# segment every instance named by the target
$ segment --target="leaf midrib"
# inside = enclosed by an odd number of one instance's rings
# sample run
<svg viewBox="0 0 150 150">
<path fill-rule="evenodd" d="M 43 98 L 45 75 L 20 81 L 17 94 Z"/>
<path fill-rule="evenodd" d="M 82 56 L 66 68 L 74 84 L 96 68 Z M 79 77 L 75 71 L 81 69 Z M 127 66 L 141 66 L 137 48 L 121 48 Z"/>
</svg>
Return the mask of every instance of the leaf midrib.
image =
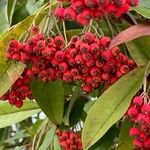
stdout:
<svg viewBox="0 0 150 150">
<path fill-rule="evenodd" d="M 127 95 L 126 93 L 126 97 L 125 95 L 123 99 L 117 106 L 117 108 L 116 106 L 114 110 L 113 108 L 113 113 L 111 113 L 111 115 L 109 115 L 104 123 L 100 128 L 100 129 L 104 127 L 102 126 L 106 126 L 105 125 L 111 117 L 112 116 L 113 116 L 114 112 L 115 114 L 118 108 L 125 100 L 127 96 L 131 93 L 132 93 L 132 90 L 140 83 L 138 82 L 142 79 L 140 79 L 137 81 L 137 85 L 136 83 Z M 91 138 L 90 143 L 89 141 L 87 145 L 89 145 L 91 145 L 89 144 L 93 142 L 92 141 L 98 133 L 100 131 L 98 130 L 95 135 Z M 88 148 L 84 148 L 87 149 L 90 147 L 88 146 L 86 147 Z"/>
</svg>

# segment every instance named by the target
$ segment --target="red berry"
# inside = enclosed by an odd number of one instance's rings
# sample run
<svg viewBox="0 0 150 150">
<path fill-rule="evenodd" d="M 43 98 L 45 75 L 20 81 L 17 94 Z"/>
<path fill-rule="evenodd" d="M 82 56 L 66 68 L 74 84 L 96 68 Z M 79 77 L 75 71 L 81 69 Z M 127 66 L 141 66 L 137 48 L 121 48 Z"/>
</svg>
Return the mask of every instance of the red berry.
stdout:
<svg viewBox="0 0 150 150">
<path fill-rule="evenodd" d="M 129 67 L 126 65 L 122 65 L 120 69 L 120 72 L 123 74 L 125 74 L 129 72 Z"/>
<path fill-rule="evenodd" d="M 22 107 L 23 105 L 23 101 L 21 100 L 16 100 L 15 102 L 15 106 L 18 108 Z"/>
<path fill-rule="evenodd" d="M 79 14 L 80 13 L 84 10 L 84 5 L 83 1 L 80 1 L 78 0 L 74 2 L 71 4 L 71 6 L 76 12 L 77 13 Z"/>
<path fill-rule="evenodd" d="M 68 9 L 67 7 L 64 11 L 64 16 L 65 20 L 70 21 L 74 21 L 76 18 L 76 13 L 73 9 L 68 7 Z"/>
<path fill-rule="evenodd" d="M 86 32 L 83 36 L 83 38 L 84 42 L 89 43 L 95 42 L 94 41 L 95 37 L 93 33 L 89 32 Z"/>
<path fill-rule="evenodd" d="M 56 17 L 61 20 L 65 19 L 64 18 L 64 10 L 66 9 L 62 8 L 58 7 L 58 9 L 57 7 L 54 14 L 55 16 Z"/>
<path fill-rule="evenodd" d="M 134 141 L 133 142 L 136 147 L 141 148 L 143 146 L 141 141 L 137 140 L 139 139 L 134 139 Z"/>
<path fill-rule="evenodd" d="M 132 127 L 129 132 L 130 136 L 133 136 L 138 137 L 140 133 L 139 129 L 135 127 Z"/>
<path fill-rule="evenodd" d="M 38 26 L 33 26 L 31 29 L 31 33 L 34 34 L 38 34 L 39 32 L 40 31 Z"/>
<path fill-rule="evenodd" d="M 131 6 L 135 6 L 139 5 L 140 0 L 127 0 L 127 3 Z"/>
<path fill-rule="evenodd" d="M 88 85 L 83 85 L 82 87 L 83 91 L 88 93 L 92 91 L 92 86 L 87 84 Z"/>
<path fill-rule="evenodd" d="M 85 1 L 85 5 L 90 8 L 95 8 L 97 4 L 96 1 L 97 0 L 83 0 Z"/>
<path fill-rule="evenodd" d="M 145 141 L 144 142 L 144 146 L 146 149 L 150 149 L 150 138 Z"/>
<path fill-rule="evenodd" d="M 133 116 L 133 118 L 137 117 L 138 113 L 138 110 L 136 108 L 132 107 L 128 110 L 128 113 L 127 111 L 128 116 L 132 118 Z"/>
<path fill-rule="evenodd" d="M 143 102 L 143 98 L 139 97 L 141 96 L 136 96 L 135 98 L 134 96 L 133 103 L 133 104 L 138 106 L 142 106 Z"/>
</svg>

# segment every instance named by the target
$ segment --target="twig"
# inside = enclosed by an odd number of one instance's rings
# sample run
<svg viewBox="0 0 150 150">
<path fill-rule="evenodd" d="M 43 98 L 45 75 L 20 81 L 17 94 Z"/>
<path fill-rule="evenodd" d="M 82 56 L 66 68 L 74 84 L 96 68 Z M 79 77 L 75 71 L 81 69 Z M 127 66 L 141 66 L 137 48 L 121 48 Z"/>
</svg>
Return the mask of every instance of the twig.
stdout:
<svg viewBox="0 0 150 150">
<path fill-rule="evenodd" d="M 112 35 L 113 38 L 114 36 L 114 31 L 112 26 L 106 14 L 104 12 L 104 16 L 107 22 L 107 23 Z"/>
<path fill-rule="evenodd" d="M 58 34 L 62 36 L 62 34 L 58 26 L 55 18 L 54 17 L 53 15 L 52 18 L 53 20 L 58 33 Z"/>
<path fill-rule="evenodd" d="M 65 42 L 67 46 L 68 42 L 66 32 L 66 26 L 64 20 L 63 23 L 63 29 L 65 41 Z"/>
<path fill-rule="evenodd" d="M 131 19 L 136 26 L 138 24 L 136 20 L 133 15 L 129 12 L 127 13 L 128 15 Z"/>
<path fill-rule="evenodd" d="M 51 10 L 52 6 L 53 0 L 50 0 L 49 5 L 48 17 L 46 21 L 45 27 L 43 32 L 45 33 L 47 30 L 50 19 L 51 13 L 52 8 Z"/>
</svg>

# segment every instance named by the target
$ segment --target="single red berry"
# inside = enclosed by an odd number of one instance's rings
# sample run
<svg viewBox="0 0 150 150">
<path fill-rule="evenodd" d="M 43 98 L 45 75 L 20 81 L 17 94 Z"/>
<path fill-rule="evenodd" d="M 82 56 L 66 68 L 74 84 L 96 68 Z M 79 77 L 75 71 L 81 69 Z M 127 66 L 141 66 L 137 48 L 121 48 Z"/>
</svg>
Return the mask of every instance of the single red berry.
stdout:
<svg viewBox="0 0 150 150">
<path fill-rule="evenodd" d="M 80 45 L 80 49 L 81 53 L 85 53 L 89 52 L 90 48 L 88 44 L 87 43 L 83 43 Z"/>
<path fill-rule="evenodd" d="M 68 64 L 65 62 L 63 62 L 59 64 L 59 71 L 64 72 L 66 72 L 68 69 Z"/>
<path fill-rule="evenodd" d="M 118 7 L 124 6 L 126 4 L 126 0 L 113 0 L 114 4 Z"/>
<path fill-rule="evenodd" d="M 97 4 L 100 6 L 105 6 L 109 4 L 109 0 L 97 0 Z"/>
<path fill-rule="evenodd" d="M 138 119 L 137 119 L 139 123 L 144 124 L 142 125 L 146 125 L 150 123 L 150 119 L 149 118 L 146 114 L 141 113 L 138 115 Z"/>
<path fill-rule="evenodd" d="M 132 107 L 128 110 L 128 112 L 127 113 L 129 117 L 134 118 L 138 116 L 138 110 L 136 108 Z"/>
<path fill-rule="evenodd" d="M 105 80 L 109 80 L 110 78 L 110 74 L 108 73 L 103 73 L 102 75 L 102 79 Z"/>
<path fill-rule="evenodd" d="M 100 69 L 96 67 L 92 67 L 94 68 L 91 68 L 90 72 L 91 76 L 99 76 L 100 74 Z"/>
<path fill-rule="evenodd" d="M 85 85 L 83 85 L 82 88 L 83 91 L 88 93 L 92 91 L 92 86 L 87 84 Z"/>
<path fill-rule="evenodd" d="M 62 62 L 65 58 L 65 52 L 61 51 L 57 51 L 55 54 L 55 58 L 58 62 Z"/>
<path fill-rule="evenodd" d="M 91 53 L 96 54 L 94 53 L 98 53 L 96 52 L 100 50 L 100 49 L 98 45 L 99 44 L 94 43 L 92 44 L 90 44 L 90 49 Z"/>
<path fill-rule="evenodd" d="M 83 38 L 84 42 L 89 43 L 89 44 L 93 42 L 94 42 L 95 37 L 93 33 L 89 32 L 86 32 L 83 36 Z"/>
<path fill-rule="evenodd" d="M 77 56 L 76 54 L 75 61 L 78 65 L 79 64 L 83 64 L 84 62 L 82 55 L 78 54 Z"/>
<path fill-rule="evenodd" d="M 37 43 L 38 48 L 42 50 L 43 49 L 47 46 L 46 45 L 45 41 L 41 40 L 40 39 Z"/>
<path fill-rule="evenodd" d="M 67 7 L 64 11 L 64 19 L 68 21 L 74 21 L 76 18 L 76 11 L 75 13 L 74 9 L 68 7 L 68 9 Z"/>
<path fill-rule="evenodd" d="M 129 72 L 129 67 L 126 65 L 122 65 L 120 69 L 120 72 L 123 74 L 125 74 Z"/>
<path fill-rule="evenodd" d="M 73 68 L 72 70 L 71 68 L 71 74 L 73 77 L 79 75 L 79 70 L 77 68 Z"/>
<path fill-rule="evenodd" d="M 144 142 L 144 146 L 147 150 L 150 149 L 150 138 L 145 141 Z"/>
<path fill-rule="evenodd" d="M 76 12 L 77 13 L 79 14 L 80 13 L 84 10 L 84 5 L 83 1 L 82 1 L 76 0 L 78 1 L 74 1 L 71 5 L 71 6 Z"/>
<path fill-rule="evenodd" d="M 78 14 L 76 18 L 77 22 L 83 26 L 87 26 L 89 24 L 90 20 L 89 19 L 85 19 L 83 15 L 81 14 L 83 13 L 79 14 Z"/>
<path fill-rule="evenodd" d="M 111 40 L 110 37 L 102 37 L 100 41 L 102 46 L 105 48 L 108 47 L 109 44 Z"/>
<path fill-rule="evenodd" d="M 58 7 L 58 9 L 57 7 L 54 14 L 55 16 L 56 17 L 61 20 L 65 19 L 64 18 L 64 10 L 66 9 L 62 8 Z"/>
<path fill-rule="evenodd" d="M 54 41 L 57 46 L 64 45 L 64 38 L 61 36 L 55 36 Z"/>
<path fill-rule="evenodd" d="M 130 136 L 133 136 L 138 137 L 140 133 L 139 129 L 135 127 L 132 127 L 129 132 Z"/>
<path fill-rule="evenodd" d="M 134 105 L 141 106 L 143 105 L 143 98 L 139 97 L 141 96 L 137 96 L 133 98 L 133 102 L 132 102 Z"/>
<path fill-rule="evenodd" d="M 23 105 L 23 101 L 21 100 L 17 100 L 15 101 L 15 105 L 17 108 L 21 108 Z"/>
<path fill-rule="evenodd" d="M 83 18 L 88 20 L 92 19 L 93 14 L 91 10 L 90 9 L 86 9 L 81 13 Z"/>
<path fill-rule="evenodd" d="M 141 0 L 127 0 L 127 3 L 131 6 L 138 6 L 140 1 Z"/>
<path fill-rule="evenodd" d="M 137 138 L 142 142 L 144 142 L 147 138 L 147 136 L 145 132 L 140 132 L 139 136 Z"/>
<path fill-rule="evenodd" d="M 95 8 L 97 5 L 96 0 L 84 0 L 86 6 L 90 8 Z"/>
<path fill-rule="evenodd" d="M 31 29 L 31 33 L 35 35 L 36 34 L 38 34 L 40 30 L 38 26 L 33 26 Z"/>
<path fill-rule="evenodd" d="M 148 114 L 150 114 L 150 104 L 144 104 L 141 109 L 143 113 Z"/>
<path fill-rule="evenodd" d="M 106 13 L 111 16 L 114 17 L 118 11 L 118 8 L 113 4 L 111 3 L 107 5 L 105 9 Z"/>
<path fill-rule="evenodd" d="M 137 139 L 133 139 L 135 140 L 133 141 L 134 145 L 138 148 L 141 148 L 143 145 L 141 141 Z"/>
</svg>

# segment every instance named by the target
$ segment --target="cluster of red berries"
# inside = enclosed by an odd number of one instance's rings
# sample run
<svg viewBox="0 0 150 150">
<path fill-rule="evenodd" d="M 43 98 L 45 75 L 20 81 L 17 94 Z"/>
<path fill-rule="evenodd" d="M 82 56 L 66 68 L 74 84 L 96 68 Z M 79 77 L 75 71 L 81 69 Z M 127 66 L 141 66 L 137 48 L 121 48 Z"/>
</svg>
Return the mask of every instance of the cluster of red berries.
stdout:
<svg viewBox="0 0 150 150">
<path fill-rule="evenodd" d="M 143 98 L 139 96 L 135 96 L 137 97 L 134 97 L 130 106 L 127 112 L 127 116 L 131 121 L 135 123 L 135 126 L 130 129 L 130 136 L 134 136 L 135 137 L 134 142 L 135 147 L 137 148 L 141 148 L 145 150 L 149 150 L 150 148 L 150 106 L 149 102 L 145 102 Z"/>
<path fill-rule="evenodd" d="M 93 33 L 88 32 L 83 35 L 82 39 L 77 36 L 73 36 L 67 47 L 64 46 L 64 40 L 62 36 L 56 36 L 52 38 L 51 37 L 45 38 L 42 34 L 38 34 L 34 37 L 30 37 L 25 43 L 20 43 L 15 40 L 12 40 L 9 45 L 7 51 L 7 59 L 18 61 L 21 61 L 29 66 L 26 73 L 30 78 L 40 78 L 43 82 L 49 81 L 53 81 L 60 78 L 67 83 L 77 82 L 81 84 L 83 91 L 90 92 L 94 89 L 99 88 L 100 85 L 105 83 L 109 85 L 113 84 L 119 78 L 123 75 L 130 71 L 135 65 L 134 61 L 130 59 L 122 53 L 118 47 L 108 50 L 107 51 L 108 45 L 111 40 L 109 37 L 105 37 L 99 38 L 95 37 Z"/>
<path fill-rule="evenodd" d="M 57 129 L 56 133 L 58 137 L 60 145 L 64 150 L 82 150 L 82 144 L 80 135 L 75 132 L 71 131 L 62 131 L 59 129 Z"/>
<path fill-rule="evenodd" d="M 128 12 L 131 5 L 132 6 L 136 6 L 139 4 L 139 0 L 66 0 L 67 1 L 69 2 L 69 7 L 64 8 L 60 6 L 56 8 L 55 13 L 55 15 L 58 19 L 63 20 L 72 21 L 76 20 L 79 23 L 84 26 L 89 24 L 91 18 L 92 19 L 98 20 L 103 17 L 104 14 L 113 17 L 119 17 Z M 60 4 L 60 2 L 65 1 L 65 0 L 58 0 Z"/>
<path fill-rule="evenodd" d="M 29 87 L 31 79 L 31 78 L 27 76 L 26 71 L 27 70 L 25 70 L 20 78 L 15 82 L 10 91 L 9 91 L 1 98 L 0 99 L 4 100 L 8 100 L 11 105 L 15 105 L 18 108 L 22 107 L 23 103 L 23 102 L 25 99 L 26 98 L 33 99 L 31 90 L 30 89 L 30 85 Z"/>
</svg>

